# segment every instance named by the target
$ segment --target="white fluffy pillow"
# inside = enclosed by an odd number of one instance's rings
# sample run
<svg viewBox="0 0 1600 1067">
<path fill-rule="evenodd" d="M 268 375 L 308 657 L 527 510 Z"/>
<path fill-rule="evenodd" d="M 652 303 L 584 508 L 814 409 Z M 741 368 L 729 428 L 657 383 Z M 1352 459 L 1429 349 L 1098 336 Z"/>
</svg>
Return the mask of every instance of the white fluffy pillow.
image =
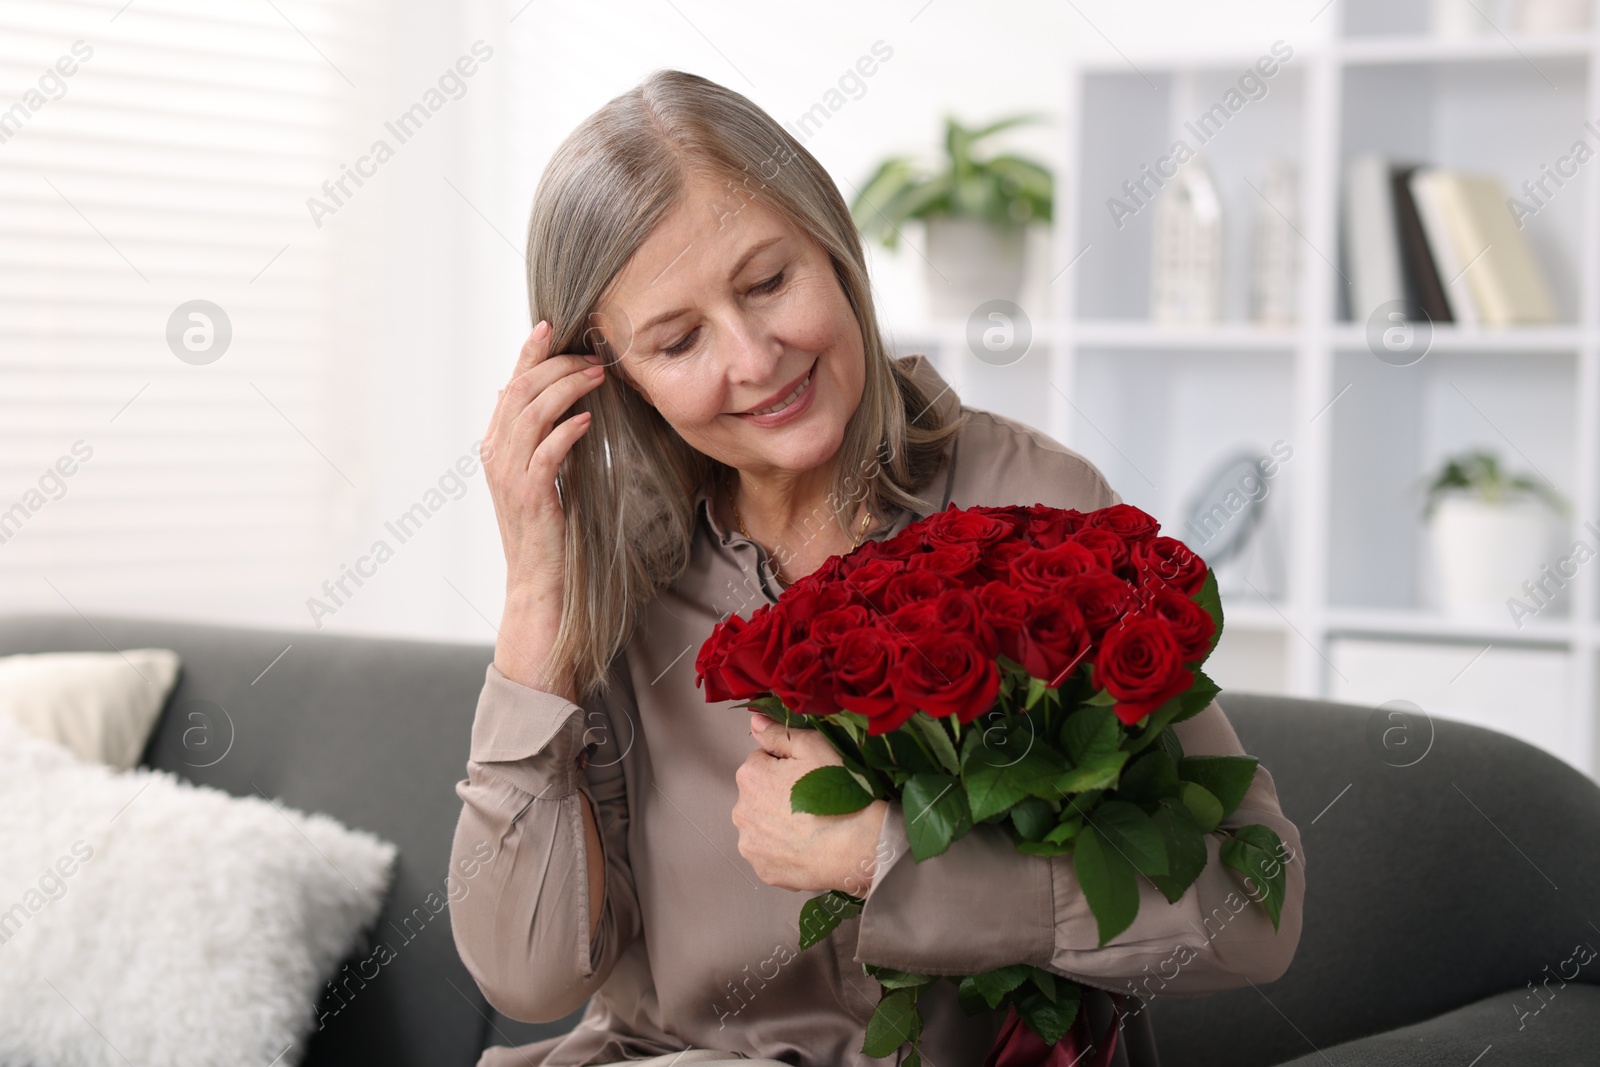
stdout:
<svg viewBox="0 0 1600 1067">
<path fill-rule="evenodd" d="M 59 742 L 84 759 L 126 770 L 136 765 L 169 695 L 179 671 L 179 656 L 170 649 L 142 648 L 116 652 L 60 652 L 19 654 L 0 657 L 0 718 L 10 718 L 34 736 Z"/>
<path fill-rule="evenodd" d="M 321 988 L 380 912 L 397 849 L 369 833 L 347 829 L 326 815 L 299 813 L 258 797 L 237 798 L 150 768 L 121 773 L 79 760 L 62 746 L 32 737 L 0 716 L 0 1063 L 60 1067 L 192 1067 L 292 1065 L 301 1060 Z"/>
</svg>

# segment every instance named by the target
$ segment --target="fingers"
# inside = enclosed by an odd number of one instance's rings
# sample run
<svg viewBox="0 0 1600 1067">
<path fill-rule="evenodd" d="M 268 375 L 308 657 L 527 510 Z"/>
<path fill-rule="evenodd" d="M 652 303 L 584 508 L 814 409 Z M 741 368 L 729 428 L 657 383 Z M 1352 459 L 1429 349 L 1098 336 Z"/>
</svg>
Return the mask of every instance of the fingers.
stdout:
<svg viewBox="0 0 1600 1067">
<path fill-rule="evenodd" d="M 534 456 L 551 435 L 558 419 L 585 395 L 597 387 L 604 379 L 604 368 L 588 367 L 578 370 L 565 360 L 576 357 L 561 357 L 563 362 L 550 361 L 532 369 L 506 391 L 511 403 L 523 405 L 513 417 L 508 446 L 515 457 L 529 457 L 524 465 L 531 469 Z M 522 398 L 535 388 L 536 382 L 552 374 L 556 375 L 555 380 L 537 391 L 524 404 Z M 567 418 L 561 425 L 574 421 Z"/>
</svg>

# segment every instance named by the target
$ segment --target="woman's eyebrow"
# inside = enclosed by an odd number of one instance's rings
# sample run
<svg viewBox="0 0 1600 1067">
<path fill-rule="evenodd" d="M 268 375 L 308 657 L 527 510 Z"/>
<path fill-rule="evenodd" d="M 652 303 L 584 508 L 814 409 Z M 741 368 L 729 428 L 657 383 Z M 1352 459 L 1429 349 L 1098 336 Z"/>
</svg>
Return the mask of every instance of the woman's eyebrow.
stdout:
<svg viewBox="0 0 1600 1067">
<path fill-rule="evenodd" d="M 744 252 L 734 266 L 729 275 L 730 281 L 741 273 L 752 259 L 766 248 L 782 240 L 784 235 L 779 234 L 758 242 Z M 642 335 L 657 326 L 688 312 L 690 308 L 679 308 L 656 315 L 638 329 L 637 333 Z"/>
</svg>

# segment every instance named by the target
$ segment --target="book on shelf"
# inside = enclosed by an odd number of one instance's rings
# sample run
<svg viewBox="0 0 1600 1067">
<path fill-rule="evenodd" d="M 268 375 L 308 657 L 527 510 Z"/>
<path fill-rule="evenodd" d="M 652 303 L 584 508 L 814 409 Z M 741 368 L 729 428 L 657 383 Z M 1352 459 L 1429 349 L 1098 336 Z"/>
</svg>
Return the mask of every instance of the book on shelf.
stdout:
<svg viewBox="0 0 1600 1067">
<path fill-rule="evenodd" d="M 1432 321 L 1495 327 L 1555 322 L 1558 316 L 1548 285 L 1531 246 L 1509 210 L 1506 189 L 1496 176 L 1387 160 L 1374 154 L 1354 158 L 1345 166 L 1344 237 L 1352 319 L 1360 323 L 1385 304 L 1401 299 Z"/>
</svg>

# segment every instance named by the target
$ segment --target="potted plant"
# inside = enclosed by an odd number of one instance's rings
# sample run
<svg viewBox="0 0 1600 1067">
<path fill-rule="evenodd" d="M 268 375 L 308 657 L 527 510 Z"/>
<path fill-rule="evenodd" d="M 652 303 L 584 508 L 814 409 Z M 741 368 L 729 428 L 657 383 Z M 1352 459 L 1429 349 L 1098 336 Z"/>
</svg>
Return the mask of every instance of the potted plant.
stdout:
<svg viewBox="0 0 1600 1067">
<path fill-rule="evenodd" d="M 1449 457 L 1427 486 L 1424 517 L 1429 521 L 1432 553 L 1436 570 L 1439 607 L 1447 611 L 1475 613 L 1504 609 L 1509 597 L 1526 598 L 1524 583 L 1540 581 L 1552 540 L 1551 513 L 1569 514 L 1567 501 L 1543 479 L 1505 473 L 1496 454 L 1487 450 L 1473 450 Z"/>
<path fill-rule="evenodd" d="M 979 143 L 1006 129 L 1045 119 L 1037 115 L 1015 115 L 976 129 L 966 127 L 951 116 L 945 117 L 944 160 L 932 171 L 911 157 L 899 156 L 883 161 L 852 202 L 851 209 L 862 235 L 897 250 L 903 225 L 916 218 L 927 225 L 927 272 L 931 310 L 936 317 L 966 317 L 979 305 L 991 299 L 1018 300 L 1022 292 L 1025 258 L 1024 232 L 1029 223 L 1052 221 L 1053 182 L 1050 172 L 1040 164 L 1008 153 L 978 157 Z"/>
</svg>

